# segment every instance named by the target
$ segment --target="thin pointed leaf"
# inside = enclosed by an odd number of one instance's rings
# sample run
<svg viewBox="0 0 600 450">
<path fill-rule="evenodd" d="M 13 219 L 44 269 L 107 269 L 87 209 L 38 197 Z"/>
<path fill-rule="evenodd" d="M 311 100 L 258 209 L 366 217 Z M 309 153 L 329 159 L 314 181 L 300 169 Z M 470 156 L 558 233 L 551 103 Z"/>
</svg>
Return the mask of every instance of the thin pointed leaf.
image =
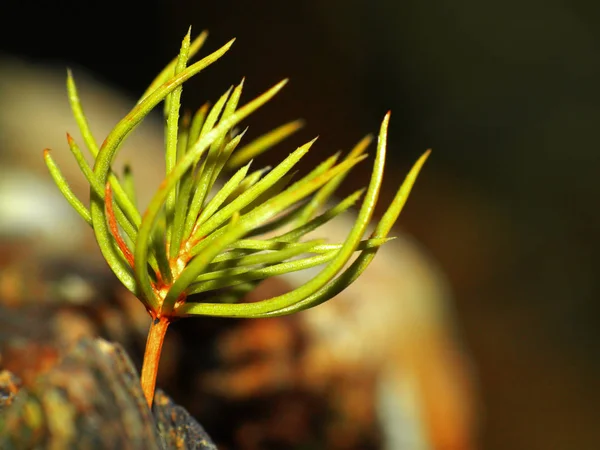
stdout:
<svg viewBox="0 0 600 450">
<path fill-rule="evenodd" d="M 244 216 L 241 220 L 251 222 L 253 229 L 257 227 L 262 223 L 266 222 L 308 196 L 339 174 L 351 170 L 353 166 L 357 164 L 364 159 L 364 155 L 352 160 L 347 160 L 314 177 L 312 172 L 279 194 L 271 198 Z"/>
<path fill-rule="evenodd" d="M 180 161 L 182 159 L 188 148 L 188 143 L 191 121 L 191 116 L 189 110 L 185 110 L 181 120 L 177 142 L 177 161 Z"/>
<path fill-rule="evenodd" d="M 158 269 L 160 273 L 160 278 L 164 284 L 168 285 L 172 283 L 173 277 L 166 249 L 165 234 L 166 236 L 166 219 L 164 214 L 162 214 L 158 224 L 153 231 L 153 234 L 150 243 L 153 255 L 155 255 L 158 266 Z"/>
<path fill-rule="evenodd" d="M 202 107 L 198 109 L 193 118 L 190 127 L 190 132 L 189 132 L 187 149 L 188 149 L 199 140 L 200 134 L 202 129 L 210 107 L 210 105 L 207 101 Z"/>
<path fill-rule="evenodd" d="M 198 180 L 193 189 L 193 194 L 185 222 L 183 236 L 186 238 L 191 234 L 193 226 L 200 211 L 204 203 L 206 196 L 210 189 L 210 183 L 212 168 L 217 160 L 216 150 L 214 143 L 220 140 L 222 136 L 217 136 L 212 142 L 204 159 L 201 164 L 196 176 Z M 221 96 L 217 102 L 213 107 L 205 120 L 199 136 L 199 140 L 205 136 L 212 130 L 220 115 L 231 92 L 231 87 L 227 92 Z"/>
<path fill-rule="evenodd" d="M 286 315 L 311 308 L 320 304 L 336 296 L 351 284 L 361 275 L 371 262 L 375 256 L 378 248 L 363 251 L 350 267 L 329 284 L 317 292 L 298 303 L 292 306 L 260 315 L 259 317 L 272 317 Z M 386 237 L 394 225 L 402 210 L 414 185 L 418 175 L 430 153 L 428 149 L 413 166 L 403 183 L 397 192 L 396 196 L 371 235 L 371 239 L 382 238 Z"/>
<path fill-rule="evenodd" d="M 389 120 L 389 112 L 384 119 L 381 127 L 372 177 L 362 206 L 359 212 L 355 223 L 342 247 L 336 254 L 333 260 L 315 277 L 305 284 L 285 294 L 258 302 L 240 305 L 236 304 L 224 305 L 209 303 L 194 304 L 192 309 L 181 309 L 181 314 L 212 315 L 231 317 L 251 317 L 290 307 L 316 292 L 324 286 L 342 269 L 356 249 L 372 215 L 380 189 L 385 161 L 387 133 L 387 127 Z M 344 166 L 345 161 L 336 167 Z"/>
<path fill-rule="evenodd" d="M 227 205 L 237 198 L 245 192 L 251 187 L 258 182 L 263 175 L 272 169 L 270 166 L 268 166 L 261 169 L 255 171 L 250 174 L 243 180 L 235 191 L 231 193 L 229 197 L 225 200 L 224 205 Z"/>
<path fill-rule="evenodd" d="M 225 121 L 221 122 L 212 130 L 201 138 L 186 154 L 183 160 L 179 162 L 163 182 L 151 201 L 145 214 L 139 231 L 134 254 L 135 260 L 135 272 L 142 294 L 152 299 L 147 301 L 153 302 L 154 307 L 158 306 L 159 300 L 154 294 L 146 268 L 146 263 L 148 256 L 148 246 L 151 233 L 159 213 L 165 201 L 169 191 L 174 187 L 185 173 L 202 155 L 220 134 L 236 125 L 274 96 L 285 84 L 284 80 L 241 108 Z M 96 234 L 102 236 L 102 229 Z M 92 219 L 95 216 L 92 211 Z"/>
<path fill-rule="evenodd" d="M 99 196 L 104 196 L 105 189 L 103 189 L 97 181 L 92 169 L 90 168 L 81 151 L 72 137 L 67 132 L 67 140 L 71 151 L 82 173 L 94 191 Z M 128 239 L 132 242 L 134 242 L 137 236 L 137 227 L 130 222 L 123 212 L 121 206 L 117 201 L 114 210 L 117 222 L 125 232 Z"/>
<path fill-rule="evenodd" d="M 67 132 L 67 138 L 70 149 L 76 160 L 83 174 L 93 190 L 98 197 L 103 197 L 105 191 L 100 186 L 91 168 L 90 168 L 81 151 L 72 137 Z M 122 208 L 117 199 L 114 206 L 114 212 L 118 225 L 122 228 L 125 233 L 125 238 L 132 248 L 137 238 L 138 228 L 134 226 L 123 212 Z M 124 185 L 129 191 L 125 193 L 133 204 L 135 200 L 135 193 L 131 173 L 128 173 L 128 165 L 125 165 Z M 154 270 L 157 270 L 157 263 L 154 255 L 150 255 L 149 263 Z"/>
<path fill-rule="evenodd" d="M 163 100 L 170 93 L 190 78 L 198 73 L 213 63 L 229 50 L 234 41 L 232 40 L 219 49 L 201 60 L 191 65 L 177 75 L 171 78 L 151 93 L 141 102 L 137 105 L 119 122 L 106 139 L 98 155 L 94 169 L 94 171 L 99 177 L 99 182 L 104 184 L 109 173 L 111 164 L 118 149 L 121 143 L 128 135 L 159 102 Z"/>
<path fill-rule="evenodd" d="M 214 258 L 212 263 L 206 268 L 205 272 L 199 275 L 194 281 L 197 282 L 219 278 L 222 276 L 227 276 L 226 270 L 233 267 L 236 270 L 246 270 L 252 266 L 278 263 L 299 255 L 307 253 L 325 253 L 337 249 L 334 247 L 323 247 L 324 243 L 324 239 L 320 239 L 306 242 L 290 244 L 284 243 L 274 243 L 267 248 L 261 249 L 261 252 L 234 258 L 227 258 L 227 253 L 223 253 Z"/>
<path fill-rule="evenodd" d="M 198 218 L 197 223 L 201 224 L 214 214 L 220 207 L 225 200 L 239 185 L 248 172 L 251 163 L 249 163 L 234 174 L 217 193 L 208 203 Z"/>
<path fill-rule="evenodd" d="M 290 183 L 297 173 L 297 171 L 287 174 L 279 179 L 264 192 L 251 202 L 243 208 L 240 212 L 244 214 L 263 204 L 271 198 L 280 193 L 287 188 Z"/>
<path fill-rule="evenodd" d="M 311 199 L 298 219 L 298 225 L 305 223 L 312 218 L 315 213 L 324 206 L 331 196 L 336 190 L 344 179 L 347 173 L 342 173 L 321 188 Z M 352 149 L 346 157 L 346 159 L 352 159 L 364 153 L 364 152 L 372 140 L 372 135 L 367 135 Z"/>
<path fill-rule="evenodd" d="M 358 159 L 343 162 L 315 178 L 308 183 L 301 180 L 297 182 L 291 187 L 243 216 L 240 222 L 245 227 L 252 230 L 284 211 L 292 205 L 312 193 L 338 174 L 344 171 L 350 170 L 354 165 L 361 161 L 363 157 L 356 158 Z M 204 250 L 208 244 L 206 241 L 202 241 L 192 249 L 192 254 L 197 254 Z M 213 234 L 218 234 L 223 231 L 217 230 Z M 265 179 L 278 169 L 277 168 L 265 178 Z"/>
<path fill-rule="evenodd" d="M 322 214 L 307 222 L 305 224 L 295 228 L 277 237 L 276 239 L 288 242 L 292 242 L 297 240 L 301 237 L 323 225 L 348 209 L 355 204 L 362 195 L 365 189 L 362 189 L 355 192 Z"/>
<path fill-rule="evenodd" d="M 67 133 L 67 140 L 70 149 L 82 173 L 98 197 L 103 197 L 105 190 L 101 188 L 92 170 L 85 159 L 73 137 Z M 114 212 L 117 222 L 125 233 L 125 238 L 132 247 L 137 237 L 137 227 L 133 225 L 123 211 L 117 199 L 114 206 Z M 133 181 L 130 172 L 128 175 L 128 167 L 126 164 L 125 169 L 125 185 L 130 184 L 128 188 L 131 191 L 126 193 L 133 205 L 135 193 L 133 186 Z M 150 265 L 156 270 L 157 267 L 155 258 L 151 254 L 150 261 Z"/>
<path fill-rule="evenodd" d="M 301 179 L 296 182 L 287 189 L 290 190 L 294 190 L 300 187 L 304 184 L 307 184 L 311 182 L 316 178 L 325 173 L 333 167 L 336 163 L 339 157 L 340 153 L 338 152 L 325 160 L 318 165 L 305 176 Z"/>
<path fill-rule="evenodd" d="M 223 288 L 250 281 L 260 280 L 292 272 L 304 270 L 321 265 L 329 261 L 335 257 L 335 251 L 322 255 L 317 255 L 292 261 L 281 263 L 258 269 L 237 268 L 224 270 L 224 275 L 219 278 L 192 284 L 189 289 L 189 295 Z M 196 311 L 202 305 L 208 305 L 199 303 L 187 303 L 176 310 L 178 316 L 189 315 L 200 315 Z"/>
<path fill-rule="evenodd" d="M 339 152 L 325 160 L 300 180 L 287 188 L 288 191 L 296 190 L 302 186 L 311 182 L 315 179 L 329 170 L 336 163 L 339 156 Z M 301 208 L 305 208 L 308 201 L 297 210 L 294 206 L 288 213 L 284 213 L 282 217 L 270 223 L 259 226 L 251 232 L 251 235 L 258 235 L 266 233 L 286 224 L 301 213 Z M 262 203 L 278 194 L 281 190 L 271 189 L 264 193 L 250 205 L 244 209 L 244 212 Z M 282 180 L 281 186 L 285 186 L 288 180 Z"/>
<path fill-rule="evenodd" d="M 248 236 L 252 237 L 264 235 L 268 235 L 281 230 L 288 226 L 288 224 L 292 223 L 297 219 L 303 208 L 308 200 L 305 199 L 298 202 L 279 215 L 279 216 L 268 222 L 253 229 Z"/>
<path fill-rule="evenodd" d="M 226 138 L 225 134 L 212 145 L 216 148 L 220 150 L 217 154 L 215 164 L 212 166 L 209 183 L 209 192 L 214 185 L 220 173 L 231 154 L 234 151 L 245 131 L 240 135 L 236 135 L 233 139 L 238 141 L 233 145 L 230 143 L 223 147 Z M 241 95 L 244 83 L 244 79 L 243 78 L 239 85 L 234 89 L 224 109 L 221 120 L 225 120 L 234 113 L 238 105 Z"/>
<path fill-rule="evenodd" d="M 50 152 L 47 148 L 44 152 L 44 159 L 51 175 L 57 186 L 63 195 L 69 203 L 75 210 L 88 224 L 93 225 L 90 213 L 73 193 L 70 188 L 66 180 L 58 167 L 50 155 Z M 127 289 L 134 293 L 137 292 L 135 281 L 126 263 L 118 253 L 113 245 L 113 241 L 109 239 L 102 244 L 106 245 L 110 245 L 112 249 L 110 258 L 105 258 L 108 264 L 119 279 Z"/>
<path fill-rule="evenodd" d="M 228 90 L 222 95 L 211 109 L 205 119 L 198 139 L 202 138 L 204 136 L 214 128 L 218 120 L 222 113 L 226 103 L 232 92 L 234 86 L 230 86 Z"/>
<path fill-rule="evenodd" d="M 167 111 L 165 145 L 165 158 L 166 176 L 170 173 L 177 162 L 179 127 L 179 117 L 181 101 L 181 96 L 183 87 L 180 85 L 166 97 Z M 177 187 L 168 194 L 165 207 L 166 225 L 167 241 L 170 241 L 175 212 L 176 197 L 178 188 Z M 174 75 L 177 76 L 185 69 L 188 59 L 190 47 L 190 39 L 191 27 L 183 40 L 178 58 L 174 70 Z"/>
<path fill-rule="evenodd" d="M 67 89 L 68 97 L 71 109 L 82 136 L 87 147 L 93 157 L 96 157 L 98 150 L 98 146 L 89 126 L 87 119 L 83 111 L 80 99 L 72 73 L 71 69 L 67 69 Z"/>
<path fill-rule="evenodd" d="M 256 287 L 262 280 L 253 281 L 236 285 L 221 291 L 215 292 L 211 292 L 211 298 L 217 303 L 236 303 L 238 302 L 249 293 L 255 289 Z"/>
<path fill-rule="evenodd" d="M 241 266 L 210 273 L 205 273 L 196 278 L 196 282 L 190 286 L 189 295 L 224 288 L 251 281 L 260 280 L 293 272 L 304 270 L 324 264 L 334 259 L 343 245 L 338 245 L 319 245 L 308 251 L 312 253 L 317 252 L 321 254 L 276 264 L 261 268 L 246 267 Z M 356 251 L 377 248 L 385 243 L 389 239 L 375 239 L 361 242 Z M 178 309 L 178 314 L 188 314 L 194 304 L 190 303 Z M 293 247 L 284 252 L 296 257 L 292 251 Z M 277 262 L 278 258 L 273 255 L 271 262 Z"/>
<path fill-rule="evenodd" d="M 175 189 L 177 193 L 174 219 L 170 239 L 170 247 L 169 251 L 170 258 L 175 258 L 180 250 L 182 239 L 184 225 L 188 211 L 191 194 L 193 190 L 193 184 L 194 180 L 193 173 L 194 168 L 190 168 L 184 174 L 177 184 Z M 187 152 L 190 128 L 190 118 L 189 114 L 185 114 L 182 122 L 182 126 L 179 135 L 177 155 L 177 161 L 181 161 Z"/>
<path fill-rule="evenodd" d="M 226 170 L 232 170 L 242 165 L 246 162 L 254 158 L 282 141 L 303 127 L 304 122 L 300 120 L 297 120 L 287 123 L 257 138 L 237 151 L 229 160 L 226 165 Z"/>
<path fill-rule="evenodd" d="M 221 121 L 225 120 L 231 116 L 235 111 L 238 105 L 241 95 L 244 83 L 244 79 L 234 88 L 223 110 L 220 120 Z M 218 150 L 222 148 L 226 134 L 225 132 L 222 136 L 213 143 L 213 147 Z"/>
<path fill-rule="evenodd" d="M 282 177 L 307 153 L 314 141 L 314 140 L 298 148 L 281 163 L 253 186 L 236 199 L 216 213 L 196 230 L 194 232 L 193 237 L 197 240 L 213 231 L 232 216 L 233 212 L 238 211 L 260 196 L 264 192 Z"/>
<path fill-rule="evenodd" d="M 175 66 L 178 60 L 177 56 L 158 74 L 146 90 L 137 103 L 141 103 L 147 97 L 162 85 L 170 78 L 172 77 Z M 189 48 L 189 57 L 190 59 L 197 54 L 205 42 L 208 35 L 208 31 L 204 31 L 194 39 Z"/>
<path fill-rule="evenodd" d="M 70 105 L 74 116 L 87 147 L 93 157 L 97 159 L 98 151 L 98 146 L 92 134 L 81 104 L 79 95 L 71 71 L 68 69 L 67 80 L 67 90 Z M 130 202 L 125 193 L 118 180 L 111 171 L 109 177 L 116 201 L 120 208 L 126 216 L 128 221 L 133 225 L 137 227 L 140 222 L 139 214 L 134 205 Z M 103 187 L 104 183 L 99 182 L 95 189 L 99 192 L 103 193 Z M 101 198 L 104 194 L 98 194 Z"/>
<path fill-rule="evenodd" d="M 76 212 L 91 226 L 92 224 L 91 216 L 89 211 L 75 195 L 70 188 L 68 183 L 57 165 L 51 156 L 49 149 L 44 149 L 44 159 L 50 173 L 55 183 L 64 197 Z"/>
<path fill-rule="evenodd" d="M 219 153 L 217 161 L 214 166 L 210 182 L 211 189 L 214 186 L 218 178 L 222 171 L 225 164 L 231 155 L 235 150 L 248 129 L 249 128 L 245 128 L 241 133 L 237 134 L 224 146 L 223 150 Z"/>
</svg>

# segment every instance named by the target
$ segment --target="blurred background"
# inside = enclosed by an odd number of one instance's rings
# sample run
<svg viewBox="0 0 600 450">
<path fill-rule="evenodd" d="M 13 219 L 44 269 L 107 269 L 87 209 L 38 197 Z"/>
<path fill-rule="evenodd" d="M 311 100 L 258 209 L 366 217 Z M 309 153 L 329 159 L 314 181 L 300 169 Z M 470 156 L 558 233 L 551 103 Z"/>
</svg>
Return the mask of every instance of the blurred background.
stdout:
<svg viewBox="0 0 600 450">
<path fill-rule="evenodd" d="M 238 39 L 228 56 L 199 76 L 185 96 L 186 105 L 197 106 L 246 76 L 246 100 L 283 78 L 292 79 L 284 94 L 253 118 L 263 129 L 300 116 L 308 121 L 296 144 L 319 134 L 319 148 L 330 151 L 349 147 L 368 132 L 376 131 L 385 112 L 391 108 L 390 156 L 384 201 L 392 198 L 398 181 L 425 148 L 434 149 L 399 225 L 423 245 L 447 275 L 453 294 L 457 325 L 476 369 L 481 406 L 478 449 L 600 449 L 600 382 L 599 224 L 600 154 L 596 149 L 600 117 L 600 4 L 590 0 L 507 0 L 495 2 L 423 0 L 325 0 L 226 2 L 180 1 L 18 2 L 3 1 L 0 14 L 6 26 L 0 29 L 0 52 L 37 64 L 79 67 L 135 100 L 152 75 L 173 57 L 188 26 L 211 31 L 204 55 L 234 37 Z M 369 169 L 364 165 L 345 193 L 367 182 Z M 322 160 L 322 155 L 313 151 L 304 166 Z"/>
</svg>

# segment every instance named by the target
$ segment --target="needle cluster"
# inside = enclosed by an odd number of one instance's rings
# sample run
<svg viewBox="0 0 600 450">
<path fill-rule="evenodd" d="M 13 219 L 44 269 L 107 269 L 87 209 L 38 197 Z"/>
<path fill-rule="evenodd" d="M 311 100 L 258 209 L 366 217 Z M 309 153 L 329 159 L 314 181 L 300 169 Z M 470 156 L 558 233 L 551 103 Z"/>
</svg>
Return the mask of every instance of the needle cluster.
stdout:
<svg viewBox="0 0 600 450">
<path fill-rule="evenodd" d="M 379 247 L 385 243 L 428 153 L 417 161 L 372 233 L 364 238 L 379 195 L 384 170 L 389 112 L 381 124 L 371 179 L 367 187 L 332 205 L 332 194 L 354 166 L 364 159 L 371 137 L 364 138 L 344 157 L 338 153 L 328 158 L 303 177 L 294 180 L 294 167 L 309 150 L 314 140 L 296 149 L 276 167 L 251 170 L 252 159 L 300 129 L 301 121 L 286 123 L 247 144 L 241 145 L 244 132 L 237 125 L 270 100 L 286 83 L 286 79 L 240 107 L 243 82 L 224 93 L 213 105 L 205 104 L 193 114 L 180 114 L 182 84 L 224 55 L 233 44 L 233 40 L 209 55 L 191 64 L 206 38 L 206 32 L 191 41 L 189 31 L 183 40 L 179 55 L 160 72 L 131 111 L 117 124 L 100 146 L 92 135 L 71 73 L 66 77 L 70 104 L 88 150 L 95 163 L 91 166 L 72 137 L 67 135 L 69 147 L 90 187 L 90 205 L 86 207 L 73 193 L 48 150 L 44 152 L 45 161 L 56 184 L 70 204 L 93 229 L 101 252 L 118 279 L 143 303 L 153 320 L 150 330 L 142 374 L 142 384 L 151 405 L 159 356 L 167 326 L 175 318 L 200 315 L 253 318 L 280 316 L 307 309 L 332 298 L 353 282 L 370 263 Z M 131 167 L 118 174 L 113 169 L 113 162 L 122 143 L 136 126 L 162 101 L 164 105 L 166 175 L 144 213 L 138 211 Z M 319 274 L 306 283 L 285 294 L 251 303 L 239 301 L 265 278 L 317 266 L 323 267 Z M 332 244 L 320 239 L 307 240 L 303 237 L 356 204 L 362 200 L 355 222 L 344 241 Z"/>
</svg>

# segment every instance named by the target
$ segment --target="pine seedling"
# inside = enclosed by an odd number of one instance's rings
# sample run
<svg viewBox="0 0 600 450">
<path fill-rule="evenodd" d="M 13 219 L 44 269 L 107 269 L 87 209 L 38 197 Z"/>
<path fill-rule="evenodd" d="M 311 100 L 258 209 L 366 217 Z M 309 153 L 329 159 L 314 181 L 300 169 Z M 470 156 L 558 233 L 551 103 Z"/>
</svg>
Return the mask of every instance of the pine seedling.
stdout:
<svg viewBox="0 0 600 450">
<path fill-rule="evenodd" d="M 236 318 L 261 318 L 285 315 L 311 308 L 332 298 L 348 286 L 364 271 L 388 236 L 429 153 L 425 153 L 415 164 L 372 233 L 364 238 L 379 195 L 384 170 L 389 113 L 382 120 L 369 186 L 332 205 L 332 194 L 354 166 L 364 159 L 371 137 L 364 138 L 342 159 L 338 153 L 327 159 L 297 181 L 293 181 L 292 169 L 313 145 L 314 140 L 296 149 L 275 167 L 250 171 L 252 160 L 302 127 L 299 121 L 287 123 L 243 146 L 238 125 L 280 91 L 287 81 L 282 81 L 243 106 L 239 106 L 244 82 L 229 89 L 212 107 L 206 104 L 193 115 L 180 114 L 182 84 L 225 55 L 234 40 L 197 62 L 191 63 L 208 35 L 204 32 L 191 42 L 189 31 L 183 40 L 179 55 L 160 72 L 130 112 L 120 121 L 99 146 L 91 133 L 72 74 L 68 71 L 67 90 L 72 111 L 94 163 L 91 167 L 73 138 L 68 135 L 68 145 L 90 187 L 90 203 L 87 207 L 75 196 L 46 148 L 44 158 L 51 175 L 68 202 L 92 228 L 103 257 L 122 284 L 142 302 L 152 319 L 148 335 L 140 382 L 148 404 L 152 406 L 159 360 L 165 333 L 172 320 L 193 316 L 212 316 Z M 132 174 L 135 168 L 127 166 L 120 177 L 113 169 L 113 162 L 122 143 L 140 122 L 162 101 L 164 105 L 166 175 L 143 214 L 138 210 Z M 318 266 L 323 269 L 310 281 L 282 295 L 250 303 L 242 301 L 245 295 L 266 278 Z M 353 225 L 343 242 L 331 244 L 322 239 L 305 240 L 306 235 L 355 205 L 363 197 Z"/>
</svg>

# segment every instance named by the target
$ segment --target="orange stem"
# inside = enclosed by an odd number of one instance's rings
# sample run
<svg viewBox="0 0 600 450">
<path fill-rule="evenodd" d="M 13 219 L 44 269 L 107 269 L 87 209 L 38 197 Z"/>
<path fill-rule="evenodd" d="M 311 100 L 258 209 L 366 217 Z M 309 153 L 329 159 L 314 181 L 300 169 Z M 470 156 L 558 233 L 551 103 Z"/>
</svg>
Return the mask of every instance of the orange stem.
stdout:
<svg viewBox="0 0 600 450">
<path fill-rule="evenodd" d="M 162 317 L 153 319 L 151 323 L 148 335 L 141 373 L 141 384 L 144 395 L 151 409 L 154 396 L 158 367 L 165 335 L 170 322 L 169 317 Z"/>
</svg>

